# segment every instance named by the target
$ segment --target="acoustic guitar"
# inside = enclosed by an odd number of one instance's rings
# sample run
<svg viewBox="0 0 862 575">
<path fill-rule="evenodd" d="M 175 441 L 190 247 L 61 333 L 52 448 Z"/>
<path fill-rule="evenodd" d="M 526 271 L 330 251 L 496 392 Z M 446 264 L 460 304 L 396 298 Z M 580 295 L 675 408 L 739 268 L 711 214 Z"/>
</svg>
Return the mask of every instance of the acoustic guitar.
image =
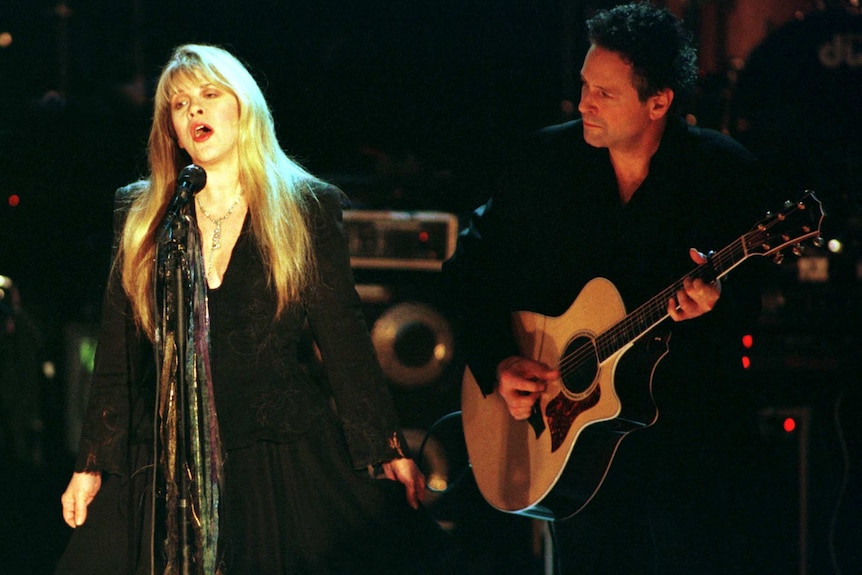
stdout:
<svg viewBox="0 0 862 575">
<path fill-rule="evenodd" d="M 521 354 L 560 370 L 560 379 L 550 383 L 536 402 L 528 420 L 515 421 L 499 393 L 483 394 L 468 366 L 464 373 L 461 395 L 462 420 L 469 459 L 479 490 L 488 503 L 502 511 L 548 520 L 561 520 L 576 514 L 594 497 L 606 476 L 620 442 L 629 432 L 651 426 L 659 416 L 652 395 L 652 375 L 658 362 L 668 351 L 668 336 L 656 327 L 667 318 L 667 303 L 683 285 L 682 278 L 627 315 L 617 288 L 605 278 L 596 278 L 587 283 L 568 310 L 557 318 L 524 311 L 513 313 L 513 329 Z M 773 256 L 780 261 L 783 250 L 789 247 L 798 255 L 803 241 L 818 237 L 824 214 L 819 200 L 809 191 L 798 202 L 787 202 L 779 213 L 770 213 L 745 234 L 709 257 L 707 262 L 697 267 L 688 277 L 712 281 L 719 279 L 752 256 Z M 643 365 L 649 366 L 649 378 L 642 377 Z"/>
</svg>

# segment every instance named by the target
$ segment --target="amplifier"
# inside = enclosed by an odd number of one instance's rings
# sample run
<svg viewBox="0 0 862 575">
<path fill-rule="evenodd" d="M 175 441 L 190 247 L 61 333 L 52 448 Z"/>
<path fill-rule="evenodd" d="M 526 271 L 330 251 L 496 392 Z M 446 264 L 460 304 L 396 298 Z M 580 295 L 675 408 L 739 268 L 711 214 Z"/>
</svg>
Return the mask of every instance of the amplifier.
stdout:
<svg viewBox="0 0 862 575">
<path fill-rule="evenodd" d="M 456 216 L 450 213 L 429 211 L 409 211 L 344 210 L 344 227 L 353 268 L 388 269 L 440 270 L 443 262 L 454 253 L 458 231 L 458 221 Z"/>
</svg>

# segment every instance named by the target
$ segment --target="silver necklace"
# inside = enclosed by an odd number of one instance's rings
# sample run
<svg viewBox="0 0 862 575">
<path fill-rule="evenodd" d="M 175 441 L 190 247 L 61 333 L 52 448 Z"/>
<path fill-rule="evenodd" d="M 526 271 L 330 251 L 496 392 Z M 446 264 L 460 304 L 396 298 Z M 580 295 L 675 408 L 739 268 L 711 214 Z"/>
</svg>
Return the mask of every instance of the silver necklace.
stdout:
<svg viewBox="0 0 862 575">
<path fill-rule="evenodd" d="M 211 250 L 217 250 L 221 245 L 221 225 L 232 213 L 238 204 L 241 196 L 238 194 L 233 203 L 224 215 L 218 218 L 214 218 L 208 214 L 201 201 L 199 196 L 197 196 L 198 204 L 203 215 L 211 222 L 215 225 L 211 245 Z"/>
</svg>

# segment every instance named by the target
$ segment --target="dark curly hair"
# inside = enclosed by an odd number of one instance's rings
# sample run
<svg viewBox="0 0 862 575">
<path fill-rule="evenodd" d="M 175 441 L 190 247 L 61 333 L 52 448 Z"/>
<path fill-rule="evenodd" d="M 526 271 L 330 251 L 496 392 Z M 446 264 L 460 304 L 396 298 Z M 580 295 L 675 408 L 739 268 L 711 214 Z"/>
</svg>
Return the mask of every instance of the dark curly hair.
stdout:
<svg viewBox="0 0 862 575">
<path fill-rule="evenodd" d="M 673 109 L 678 109 L 693 93 L 697 77 L 696 50 L 692 43 L 692 35 L 675 16 L 666 9 L 659 9 L 645 2 L 621 5 L 597 13 L 586 22 L 589 40 L 594 45 L 620 54 L 623 59 L 632 65 L 635 76 L 635 85 L 641 102 L 665 88 L 670 88 L 674 93 Z"/>
</svg>

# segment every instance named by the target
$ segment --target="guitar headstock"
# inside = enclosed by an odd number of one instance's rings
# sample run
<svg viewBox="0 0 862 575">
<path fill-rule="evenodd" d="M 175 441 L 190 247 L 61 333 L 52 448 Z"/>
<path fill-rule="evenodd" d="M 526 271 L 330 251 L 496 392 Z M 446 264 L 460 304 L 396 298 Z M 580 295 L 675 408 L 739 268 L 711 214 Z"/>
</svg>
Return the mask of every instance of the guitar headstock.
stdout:
<svg viewBox="0 0 862 575">
<path fill-rule="evenodd" d="M 782 251 L 789 247 L 795 255 L 801 255 L 803 241 L 814 238 L 816 242 L 820 241 L 820 226 L 825 215 L 821 204 L 812 191 L 808 191 L 796 202 L 786 201 L 780 212 L 767 214 L 765 218 L 757 223 L 743 238 L 747 255 L 774 256 L 778 263 L 783 259 Z"/>
</svg>

